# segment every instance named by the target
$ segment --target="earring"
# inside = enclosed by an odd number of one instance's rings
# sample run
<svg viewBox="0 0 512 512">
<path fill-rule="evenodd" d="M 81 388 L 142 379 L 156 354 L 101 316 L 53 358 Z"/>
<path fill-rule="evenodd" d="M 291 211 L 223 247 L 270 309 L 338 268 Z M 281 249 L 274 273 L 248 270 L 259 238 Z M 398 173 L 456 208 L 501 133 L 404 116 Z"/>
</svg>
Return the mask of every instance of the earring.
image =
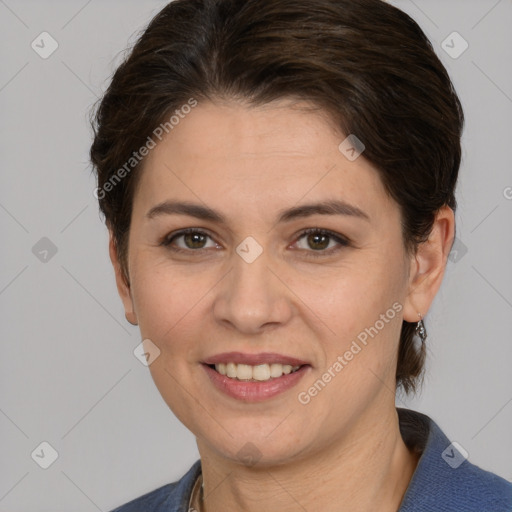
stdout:
<svg viewBox="0 0 512 512">
<path fill-rule="evenodd" d="M 418 314 L 420 318 L 420 319 L 417 324 L 416 328 L 415 333 L 421 339 L 421 343 L 424 344 L 427 338 L 427 334 L 423 320 L 422 316 L 419 312 Z"/>
</svg>

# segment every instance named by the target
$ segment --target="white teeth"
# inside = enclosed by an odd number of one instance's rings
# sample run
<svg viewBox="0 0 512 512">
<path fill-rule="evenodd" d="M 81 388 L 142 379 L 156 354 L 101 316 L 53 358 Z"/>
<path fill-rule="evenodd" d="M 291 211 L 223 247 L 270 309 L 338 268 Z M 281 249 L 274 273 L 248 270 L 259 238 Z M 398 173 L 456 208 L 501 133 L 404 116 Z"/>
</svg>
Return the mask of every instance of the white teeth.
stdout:
<svg viewBox="0 0 512 512">
<path fill-rule="evenodd" d="M 270 376 L 274 378 L 279 377 L 282 375 L 283 365 L 274 363 L 270 365 Z"/>
<path fill-rule="evenodd" d="M 272 378 L 277 378 L 295 371 L 301 367 L 299 366 L 284 365 L 277 363 L 255 365 L 255 366 L 243 364 L 227 363 L 215 364 L 215 368 L 221 375 L 225 375 L 230 378 L 235 378 L 239 380 L 247 380 L 266 381 Z"/>
<path fill-rule="evenodd" d="M 237 377 L 237 365 L 233 363 L 227 363 L 226 366 L 226 374 L 228 377 L 235 378 Z M 217 370 L 217 365 L 216 368 Z"/>
<path fill-rule="evenodd" d="M 253 378 L 253 370 L 252 366 L 247 365 L 243 364 L 238 364 L 237 367 L 237 373 L 236 377 L 241 380 L 248 380 Z"/>
<path fill-rule="evenodd" d="M 259 381 L 264 381 L 269 380 L 271 376 L 269 364 L 263 364 L 256 366 L 252 367 L 252 378 Z"/>
</svg>

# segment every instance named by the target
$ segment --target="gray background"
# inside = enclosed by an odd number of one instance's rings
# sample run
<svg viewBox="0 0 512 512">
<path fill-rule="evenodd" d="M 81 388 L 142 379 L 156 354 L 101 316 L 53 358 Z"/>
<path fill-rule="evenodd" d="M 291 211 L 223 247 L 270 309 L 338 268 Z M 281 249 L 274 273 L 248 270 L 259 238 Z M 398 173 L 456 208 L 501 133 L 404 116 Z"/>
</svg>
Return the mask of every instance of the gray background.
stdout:
<svg viewBox="0 0 512 512">
<path fill-rule="evenodd" d="M 0 70 L 0 139 L 1 143 L 0 224 L 2 239 L 0 274 L 0 298 L 2 339 L 0 413 L 1 454 L 0 511 L 105 511 L 182 476 L 198 456 L 193 436 L 175 419 L 161 398 L 147 370 L 132 354 L 140 342 L 138 330 L 126 323 L 108 258 L 106 230 L 98 214 L 88 156 L 91 134 L 86 120 L 89 107 L 103 91 L 125 48 L 166 1 L 49 1 L 0 0 L 1 65 Z M 465 108 L 467 123 L 464 139 L 464 158 L 458 190 L 458 250 L 451 258 L 441 292 L 426 319 L 429 336 L 428 370 L 423 393 L 414 399 L 397 398 L 397 404 L 425 412 L 469 452 L 469 460 L 512 481 L 512 380 L 510 368 L 512 357 L 512 187 L 512 174 L 510 165 L 512 98 L 512 4 L 510 0 L 399 0 L 392 2 L 413 16 L 426 32 L 449 71 Z M 42 31 L 48 31 L 60 46 L 48 59 L 42 59 L 30 46 Z M 48 469 L 41 469 L 30 454 L 45 440 L 60 454 Z M 455 60 L 440 45 L 455 30 L 469 42 L 469 49 Z M 58 248 L 55 255 L 43 253 L 32 248 L 44 236 Z"/>
</svg>

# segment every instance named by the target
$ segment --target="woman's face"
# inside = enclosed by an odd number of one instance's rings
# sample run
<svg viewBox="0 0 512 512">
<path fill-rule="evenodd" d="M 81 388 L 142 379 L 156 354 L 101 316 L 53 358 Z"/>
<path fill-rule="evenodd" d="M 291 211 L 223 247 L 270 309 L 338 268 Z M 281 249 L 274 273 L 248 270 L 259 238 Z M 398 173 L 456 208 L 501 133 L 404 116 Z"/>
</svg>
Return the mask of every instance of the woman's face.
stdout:
<svg viewBox="0 0 512 512">
<path fill-rule="evenodd" d="M 397 346 L 404 312 L 413 310 L 408 302 L 410 258 L 404 252 L 399 207 L 386 193 L 376 170 L 363 157 L 339 148 L 344 139 L 321 114 L 293 108 L 290 103 L 280 102 L 252 109 L 238 104 L 200 103 L 149 153 L 135 194 L 128 252 L 130 290 L 121 291 L 127 313 L 139 323 L 142 339 L 149 339 L 161 351 L 149 368 L 162 397 L 180 420 L 197 436 L 201 447 L 229 459 L 255 458 L 270 464 L 292 461 L 325 450 L 355 432 L 364 436 L 364 425 L 393 409 Z M 170 203 L 186 203 L 197 207 L 186 215 Z M 225 376 L 206 364 L 250 363 L 254 367 L 230 364 L 216 369 L 236 377 Z M 346 203 L 335 210 L 311 206 L 335 201 Z M 284 362 L 300 369 L 289 374 Z M 222 221 L 201 214 L 213 211 Z M 178 234 L 185 229 L 193 229 L 197 234 Z M 305 233 L 309 229 L 332 232 Z"/>
</svg>

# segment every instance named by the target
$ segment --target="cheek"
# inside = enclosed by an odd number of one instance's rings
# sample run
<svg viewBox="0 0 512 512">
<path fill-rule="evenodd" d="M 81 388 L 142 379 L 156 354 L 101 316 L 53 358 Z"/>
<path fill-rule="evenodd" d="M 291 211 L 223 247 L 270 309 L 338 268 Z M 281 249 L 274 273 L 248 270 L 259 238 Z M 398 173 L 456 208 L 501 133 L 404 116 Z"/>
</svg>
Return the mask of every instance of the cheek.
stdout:
<svg viewBox="0 0 512 512">
<path fill-rule="evenodd" d="M 330 380 L 328 373 L 336 375 L 332 379 L 333 385 L 329 384 L 321 401 L 331 405 L 333 411 L 341 410 L 346 411 L 360 406 L 359 401 L 366 404 L 375 395 L 385 381 L 391 387 L 394 381 L 397 348 L 402 324 L 401 316 L 403 291 L 396 283 L 395 276 L 401 270 L 396 265 L 370 266 L 358 270 L 354 268 L 330 282 L 329 300 L 317 297 L 324 321 L 335 334 L 329 333 L 324 338 L 325 359 L 318 373 Z M 319 379 L 317 374 L 313 380 Z"/>
<path fill-rule="evenodd" d="M 194 272 L 184 267 L 172 268 L 149 259 L 144 262 L 140 261 L 132 283 L 134 305 L 142 336 L 155 339 L 156 344 L 166 344 L 168 340 L 177 339 L 176 333 L 183 334 L 183 329 L 189 324 L 197 309 L 201 307 L 201 300 L 207 298 L 208 291 L 214 286 L 214 280 L 203 273 Z"/>
<path fill-rule="evenodd" d="M 204 330 L 202 326 L 205 305 L 208 298 L 208 292 L 213 286 L 205 276 L 185 276 L 179 271 L 148 264 L 140 265 L 133 281 L 133 296 L 142 339 L 150 339 L 160 349 L 160 354 L 149 367 L 152 378 L 163 399 L 182 423 L 191 429 L 198 421 L 191 406 L 189 393 L 193 390 L 196 376 L 195 372 L 202 371 L 197 362 L 199 358 L 198 348 L 194 342 Z"/>
<path fill-rule="evenodd" d="M 381 261 L 377 263 L 361 262 L 356 265 L 340 268 L 316 278 L 306 279 L 302 276 L 297 277 L 291 287 L 302 302 L 302 311 L 311 317 L 311 321 L 317 324 L 319 333 L 323 333 L 326 340 L 330 338 L 339 350 L 361 332 L 375 324 L 380 318 L 380 314 L 385 314 L 390 310 L 386 320 L 394 319 L 399 308 L 393 308 L 393 304 L 403 302 L 404 288 L 399 284 L 401 281 L 400 274 L 402 270 L 397 263 Z M 399 322 L 386 322 L 385 332 L 389 330 L 387 326 Z"/>
</svg>

